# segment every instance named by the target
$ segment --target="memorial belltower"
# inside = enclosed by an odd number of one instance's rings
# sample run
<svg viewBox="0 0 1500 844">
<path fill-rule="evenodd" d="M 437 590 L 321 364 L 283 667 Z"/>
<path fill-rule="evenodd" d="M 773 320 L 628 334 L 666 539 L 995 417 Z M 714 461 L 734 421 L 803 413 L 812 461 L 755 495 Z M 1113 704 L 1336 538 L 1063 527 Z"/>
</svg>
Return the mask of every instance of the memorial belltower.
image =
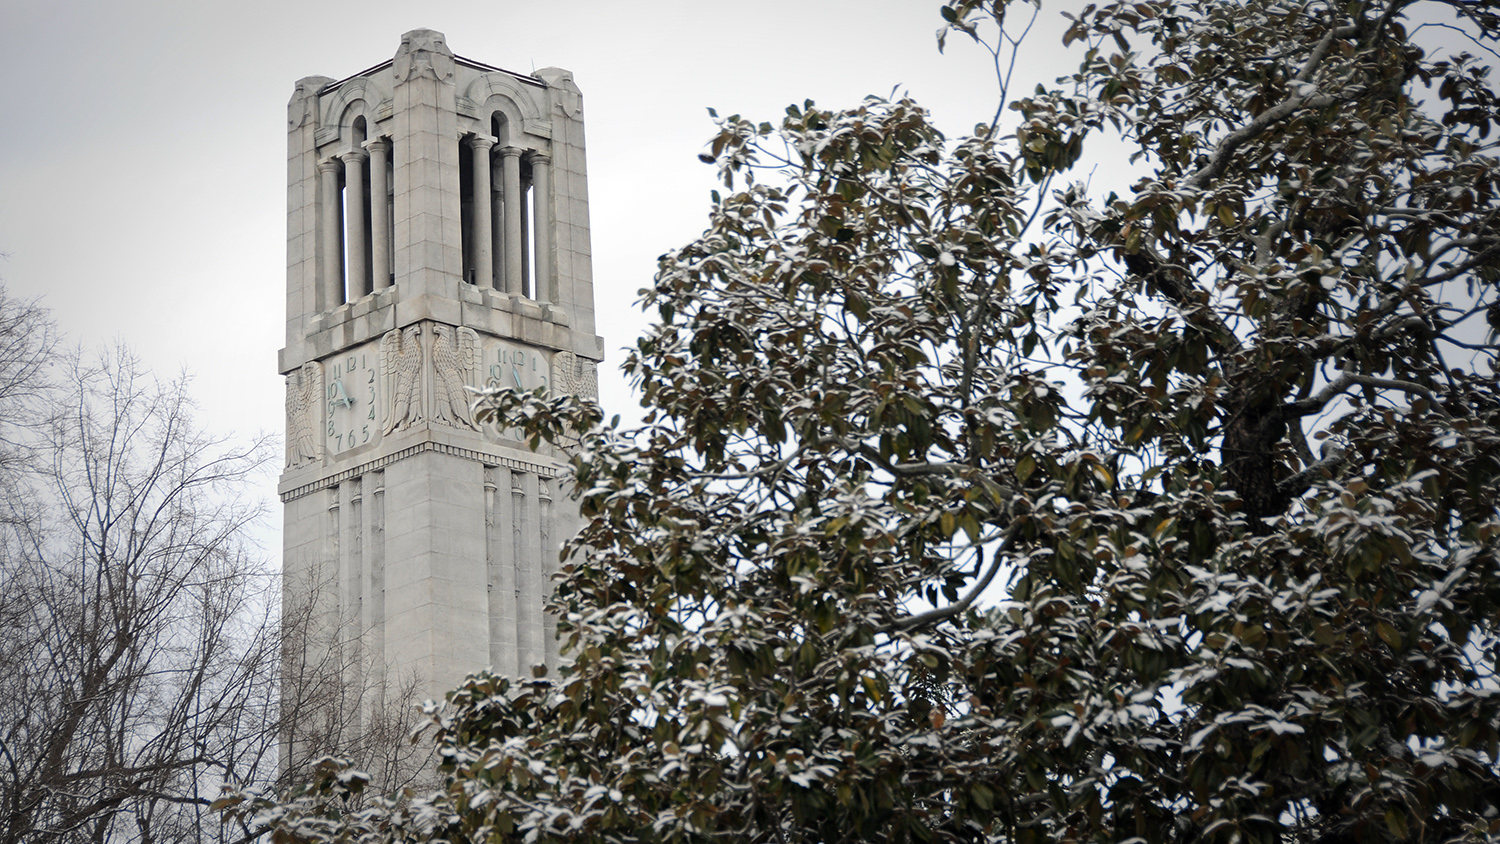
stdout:
<svg viewBox="0 0 1500 844">
<path fill-rule="evenodd" d="M 278 357 L 287 392 L 286 462 L 279 489 L 284 506 L 284 577 L 287 611 L 313 620 L 298 649 L 306 661 L 342 665 L 342 683 L 367 689 L 403 677 L 424 696 L 439 697 L 470 672 L 487 667 L 517 677 L 558 659 L 552 621 L 542 611 L 562 539 L 577 526 L 576 506 L 558 484 L 560 460 L 552 451 L 533 452 L 511 433 L 474 421 L 466 388 L 495 380 L 508 386 L 595 395 L 603 342 L 595 332 L 581 95 L 568 72 L 553 67 L 522 75 L 453 55 L 440 33 L 420 29 L 404 35 L 394 58 L 341 81 L 312 76 L 299 81 L 289 105 L 286 345 Z"/>
</svg>

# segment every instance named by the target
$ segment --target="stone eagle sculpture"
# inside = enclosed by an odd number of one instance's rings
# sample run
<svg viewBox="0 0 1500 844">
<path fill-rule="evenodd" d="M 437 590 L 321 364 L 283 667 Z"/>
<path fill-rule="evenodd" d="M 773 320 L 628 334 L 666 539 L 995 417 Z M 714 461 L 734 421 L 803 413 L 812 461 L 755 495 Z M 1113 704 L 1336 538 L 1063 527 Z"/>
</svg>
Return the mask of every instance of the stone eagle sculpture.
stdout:
<svg viewBox="0 0 1500 844">
<path fill-rule="evenodd" d="M 380 343 L 386 392 L 389 397 L 383 434 L 388 434 L 409 428 L 423 421 L 422 380 L 423 358 L 421 323 L 403 329 L 389 331 L 382 338 Z"/>
<path fill-rule="evenodd" d="M 319 429 L 322 417 L 323 384 L 321 363 L 310 361 L 287 376 L 287 388 L 286 411 L 287 433 L 286 442 L 287 450 L 286 469 L 296 468 L 319 459 L 320 455 L 320 444 Z"/>
<path fill-rule="evenodd" d="M 455 328 L 437 323 L 433 328 L 433 341 L 432 352 L 435 380 L 434 384 L 432 421 L 479 431 L 470 406 L 472 396 L 467 388 L 473 380 L 480 363 L 479 339 L 476 332 L 466 327 Z"/>
</svg>

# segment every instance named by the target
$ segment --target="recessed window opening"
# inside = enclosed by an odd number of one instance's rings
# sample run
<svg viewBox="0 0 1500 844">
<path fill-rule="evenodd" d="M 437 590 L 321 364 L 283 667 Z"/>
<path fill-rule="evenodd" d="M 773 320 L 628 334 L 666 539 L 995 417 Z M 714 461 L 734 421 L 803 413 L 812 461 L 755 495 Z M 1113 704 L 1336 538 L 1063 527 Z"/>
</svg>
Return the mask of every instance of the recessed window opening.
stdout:
<svg viewBox="0 0 1500 844">
<path fill-rule="evenodd" d="M 373 254 L 372 246 L 371 183 L 370 158 L 366 155 L 360 157 L 355 165 L 359 171 L 359 193 L 351 199 L 359 216 L 359 229 L 362 234 L 360 246 L 362 259 L 354 264 L 360 271 L 360 277 L 349 281 L 349 300 L 360 298 L 373 292 L 371 271 Z M 353 150 L 362 152 L 364 143 L 368 137 L 367 122 L 363 115 L 354 120 L 352 136 Z M 346 260 L 346 267 L 352 266 Z"/>
<path fill-rule="evenodd" d="M 337 232 L 342 267 L 334 276 L 337 280 L 334 306 L 356 300 L 372 292 L 372 229 L 369 160 L 362 147 L 368 132 L 364 116 L 359 116 L 351 123 L 348 150 L 334 156 L 337 166 L 338 203 L 334 213 L 338 215 Z"/>
<path fill-rule="evenodd" d="M 459 169 L 461 226 L 462 238 L 462 264 L 463 280 L 468 283 L 476 283 L 476 260 L 478 249 L 474 227 L 475 223 L 474 192 L 473 144 L 471 136 L 460 140 Z"/>
<path fill-rule="evenodd" d="M 349 215 L 349 199 L 346 178 L 342 170 L 338 176 L 339 188 L 339 206 L 337 210 L 338 219 L 339 245 L 341 256 L 341 262 L 338 285 L 340 292 L 339 301 L 332 303 L 337 306 L 352 300 L 349 294 L 350 287 L 348 277 L 350 265 L 349 243 L 346 234 Z"/>
<path fill-rule="evenodd" d="M 500 151 L 510 143 L 509 123 L 501 112 L 495 112 L 491 116 L 489 129 L 496 142 L 492 157 L 491 199 L 492 205 L 491 223 L 492 261 L 492 276 L 495 288 L 501 291 L 507 290 L 505 272 L 506 261 L 505 252 L 505 204 L 503 195 L 504 171 Z"/>
<path fill-rule="evenodd" d="M 534 205 L 535 195 L 531 170 L 528 165 L 523 174 L 522 199 L 521 205 L 523 218 L 522 232 L 523 270 L 523 295 L 533 299 L 537 299 L 536 288 L 534 244 L 536 218 Z"/>
<path fill-rule="evenodd" d="M 533 250 L 531 246 L 536 216 L 532 212 L 531 163 L 523 159 L 520 168 L 520 294 L 527 298 L 536 298 L 533 280 L 535 279 Z"/>
</svg>

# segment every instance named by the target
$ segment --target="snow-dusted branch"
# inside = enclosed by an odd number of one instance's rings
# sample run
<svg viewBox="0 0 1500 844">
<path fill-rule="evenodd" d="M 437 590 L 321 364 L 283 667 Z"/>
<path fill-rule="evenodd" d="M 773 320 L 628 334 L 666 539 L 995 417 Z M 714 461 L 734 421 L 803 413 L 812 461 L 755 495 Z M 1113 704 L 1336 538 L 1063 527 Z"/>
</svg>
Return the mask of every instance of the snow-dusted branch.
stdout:
<svg viewBox="0 0 1500 844">
<path fill-rule="evenodd" d="M 1310 91 L 1302 92 L 1309 86 L 1314 75 L 1326 58 L 1333 43 L 1338 39 L 1352 37 L 1360 32 L 1359 25 L 1330 28 L 1316 46 L 1293 80 L 1293 95 L 1263 112 L 1249 123 L 1225 136 L 1217 145 L 1208 162 L 1184 180 L 1184 187 L 1201 190 L 1225 172 L 1234 154 L 1239 148 L 1271 127 L 1302 109 L 1320 109 L 1337 102 L 1337 98 L 1327 95 L 1315 95 Z"/>
<path fill-rule="evenodd" d="M 991 584 L 1005 560 L 1005 554 L 1012 544 L 1017 532 L 1012 528 L 1007 534 L 1000 547 L 994 550 L 988 563 L 979 579 L 970 587 L 969 591 L 956 602 L 909 616 L 891 623 L 882 629 L 881 633 L 905 632 L 940 622 L 965 612 Z M 981 548 L 976 550 L 982 557 L 984 552 Z"/>
<path fill-rule="evenodd" d="M 1331 473 L 1345 458 L 1347 451 L 1343 447 L 1333 446 L 1328 449 L 1322 458 L 1294 474 L 1278 482 L 1278 487 L 1283 494 L 1290 496 L 1299 495 L 1309 487 L 1317 478 L 1325 473 Z"/>
<path fill-rule="evenodd" d="M 1288 403 L 1287 408 L 1294 416 L 1305 416 L 1320 412 L 1323 408 L 1350 387 L 1357 385 L 1398 391 L 1418 395 L 1430 399 L 1434 397 L 1434 393 L 1429 387 L 1415 382 L 1347 372 L 1343 372 L 1311 398 Z"/>
</svg>

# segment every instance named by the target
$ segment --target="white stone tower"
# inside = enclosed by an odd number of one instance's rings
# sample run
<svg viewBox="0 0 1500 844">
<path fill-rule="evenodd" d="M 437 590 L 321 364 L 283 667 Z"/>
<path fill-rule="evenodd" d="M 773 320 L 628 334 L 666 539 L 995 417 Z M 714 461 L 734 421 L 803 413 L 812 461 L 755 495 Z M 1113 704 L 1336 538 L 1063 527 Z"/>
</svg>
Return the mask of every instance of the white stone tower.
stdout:
<svg viewBox="0 0 1500 844">
<path fill-rule="evenodd" d="M 562 539 L 576 525 L 576 508 L 557 484 L 559 460 L 550 452 L 532 452 L 511 433 L 475 423 L 465 388 L 494 379 L 515 387 L 595 393 L 602 342 L 595 332 L 581 98 L 569 72 L 551 67 L 526 76 L 455 56 L 438 32 L 419 29 L 404 35 L 394 59 L 340 81 L 314 76 L 299 81 L 289 106 L 286 344 L 278 363 L 287 380 L 287 457 L 279 491 L 285 507 L 284 574 L 288 615 L 310 608 L 311 625 L 299 649 L 309 664 L 336 665 L 349 688 L 372 688 L 398 676 L 415 680 L 420 696 L 440 697 L 467 673 L 486 667 L 517 676 L 558 658 L 552 623 L 542 610 Z"/>
</svg>

